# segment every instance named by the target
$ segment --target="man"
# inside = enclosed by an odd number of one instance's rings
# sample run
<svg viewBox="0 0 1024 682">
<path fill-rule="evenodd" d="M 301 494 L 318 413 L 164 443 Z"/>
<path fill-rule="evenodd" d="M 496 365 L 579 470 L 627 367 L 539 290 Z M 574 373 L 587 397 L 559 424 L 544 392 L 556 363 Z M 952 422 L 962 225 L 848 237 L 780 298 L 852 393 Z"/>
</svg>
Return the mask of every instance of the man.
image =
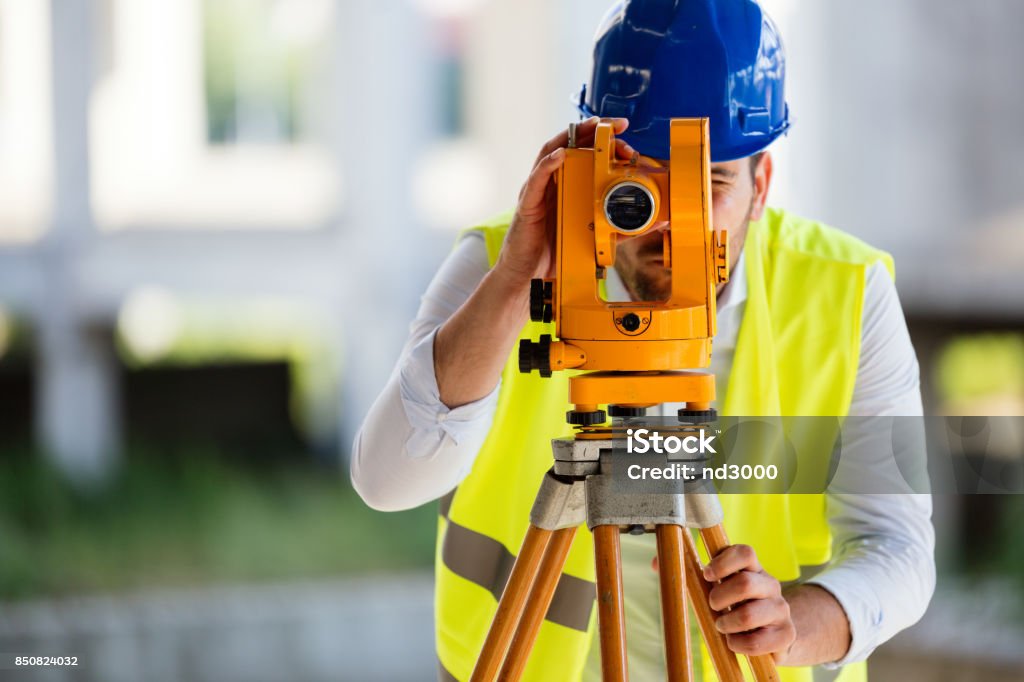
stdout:
<svg viewBox="0 0 1024 682">
<path fill-rule="evenodd" d="M 720 412 L 738 415 L 920 415 L 918 369 L 891 278 L 889 256 L 843 233 L 765 206 L 774 168 L 767 146 L 789 128 L 782 47 L 774 25 L 753 0 L 636 1 L 612 8 L 597 34 L 593 76 L 579 103 L 582 114 L 615 120 L 620 155 L 668 159 L 668 120 L 674 117 L 710 117 L 714 228 L 729 230 L 732 280 L 718 291 L 718 327 L 711 369 L 717 377 Z M 369 505 L 386 510 L 406 509 L 443 496 L 437 571 L 437 641 L 441 679 L 468 678 L 514 555 L 525 532 L 530 504 L 550 460 L 549 438 L 564 435 L 565 379 L 519 375 L 509 357 L 519 336 L 535 336 L 542 324 L 527 324 L 529 281 L 552 274 L 550 180 L 564 158 L 564 132 L 543 146 L 514 211 L 464 235 L 429 287 L 398 367 L 356 437 L 352 466 L 353 484 Z M 710 596 L 719 627 L 736 653 L 774 655 L 783 679 L 865 679 L 864 660 L 875 647 L 920 618 L 934 589 L 933 533 L 927 496 L 829 494 L 823 495 L 723 495 L 727 530 L 735 544 L 711 560 L 704 577 L 719 582 Z M 593 634 L 593 561 L 589 534 L 581 533 L 575 543 L 526 671 L 527 679 L 597 679 L 601 673 Z M 634 680 L 664 678 L 657 576 L 651 565 L 655 551 L 650 537 L 623 536 L 629 664 Z M 660 260 L 661 231 L 621 242 L 607 284 L 610 299 L 663 299 L 671 274 Z M 590 117 L 578 129 L 580 147 L 592 142 L 596 119 Z M 857 458 L 857 436 L 843 456 Z"/>
</svg>

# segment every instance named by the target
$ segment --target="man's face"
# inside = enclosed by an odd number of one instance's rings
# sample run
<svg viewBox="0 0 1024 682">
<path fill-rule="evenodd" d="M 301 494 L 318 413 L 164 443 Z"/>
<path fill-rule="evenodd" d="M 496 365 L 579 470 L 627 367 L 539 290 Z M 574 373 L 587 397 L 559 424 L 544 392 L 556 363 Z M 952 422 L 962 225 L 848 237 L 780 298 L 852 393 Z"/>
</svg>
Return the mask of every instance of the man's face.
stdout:
<svg viewBox="0 0 1024 682">
<path fill-rule="evenodd" d="M 729 239 L 730 270 L 735 266 L 746 237 L 749 222 L 761 218 L 772 173 L 772 159 L 766 152 L 754 162 L 754 157 L 750 157 L 711 165 L 712 196 L 712 220 L 716 231 L 727 230 Z M 668 222 L 664 222 L 640 236 L 632 238 L 620 238 L 617 249 L 615 267 L 634 300 L 658 301 L 668 299 L 671 283 L 671 269 L 663 266 L 663 231 L 668 229 Z"/>
</svg>

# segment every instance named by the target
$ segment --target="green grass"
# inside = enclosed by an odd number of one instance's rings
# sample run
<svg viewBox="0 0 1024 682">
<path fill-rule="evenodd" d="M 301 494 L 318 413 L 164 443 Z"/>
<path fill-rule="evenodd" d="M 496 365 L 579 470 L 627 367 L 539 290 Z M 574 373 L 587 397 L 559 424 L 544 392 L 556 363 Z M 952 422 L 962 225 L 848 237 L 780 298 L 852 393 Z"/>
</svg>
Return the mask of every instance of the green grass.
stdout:
<svg viewBox="0 0 1024 682">
<path fill-rule="evenodd" d="M 244 581 L 317 578 L 375 571 L 395 571 L 431 565 L 436 527 L 436 505 L 431 504 L 409 512 L 385 514 L 368 509 L 350 487 L 341 471 L 311 466 L 251 466 L 209 452 L 172 456 L 128 456 L 118 474 L 102 488 L 89 492 L 76 490 L 38 456 L 0 454 L 0 599 Z"/>
<path fill-rule="evenodd" d="M 1017 583 L 1017 597 L 1021 608 L 1018 613 L 1022 622 L 1024 622 L 1024 532 L 1021 527 L 1024 517 L 1024 495 L 1008 495 L 1003 498 L 999 537 L 1004 538 L 990 568 L 993 573 L 1006 576 Z"/>
</svg>

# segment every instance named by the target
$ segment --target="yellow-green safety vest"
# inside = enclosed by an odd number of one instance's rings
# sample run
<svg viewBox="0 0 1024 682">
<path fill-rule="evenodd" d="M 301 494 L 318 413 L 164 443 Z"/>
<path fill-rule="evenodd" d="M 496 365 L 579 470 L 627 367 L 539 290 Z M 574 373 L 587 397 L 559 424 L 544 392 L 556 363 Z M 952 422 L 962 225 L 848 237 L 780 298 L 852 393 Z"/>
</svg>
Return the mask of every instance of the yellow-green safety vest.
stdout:
<svg viewBox="0 0 1024 682">
<path fill-rule="evenodd" d="M 765 416 L 846 416 L 851 401 L 860 351 L 862 308 L 867 268 L 880 260 L 893 272 L 892 257 L 841 231 L 779 210 L 769 208 L 761 220 L 751 223 L 744 247 L 748 294 L 726 393 L 720 403 L 722 415 Z M 478 656 L 501 593 L 528 526 L 529 513 L 542 478 L 552 463 L 550 439 L 571 434 L 563 416 L 569 408 L 566 371 L 547 378 L 519 373 L 514 349 L 504 369 L 493 425 L 466 480 L 441 501 L 436 552 L 435 618 L 439 676 L 442 680 L 467 680 Z M 801 571 L 827 563 L 831 555 L 831 536 L 826 518 L 824 494 L 720 495 L 730 542 L 753 545 L 765 570 L 782 582 L 801 579 Z M 525 670 L 524 680 L 579 680 L 596 625 L 593 541 L 584 525 L 577 534 L 549 610 Z M 507 213 L 473 229 L 483 234 L 491 266 L 495 263 L 512 215 Z M 844 682 L 866 680 L 866 665 L 860 662 L 827 677 Z M 779 668 L 784 682 L 813 681 L 816 676 L 811 668 Z M 553 332 L 553 324 L 526 323 L 521 339 Z M 712 665 L 703 665 L 705 681 L 715 680 Z"/>
</svg>

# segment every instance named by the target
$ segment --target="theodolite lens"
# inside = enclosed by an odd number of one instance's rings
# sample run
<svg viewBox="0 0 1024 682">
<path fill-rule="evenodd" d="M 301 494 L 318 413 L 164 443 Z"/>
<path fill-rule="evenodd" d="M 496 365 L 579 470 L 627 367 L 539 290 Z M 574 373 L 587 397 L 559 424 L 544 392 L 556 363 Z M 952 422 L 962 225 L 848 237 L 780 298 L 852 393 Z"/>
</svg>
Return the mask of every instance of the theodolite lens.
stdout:
<svg viewBox="0 0 1024 682">
<path fill-rule="evenodd" d="M 605 214 L 608 221 L 613 227 L 623 231 L 637 231 L 649 225 L 655 217 L 655 203 L 653 195 L 647 188 L 636 182 L 626 181 L 616 185 L 606 194 L 604 204 Z"/>
</svg>

